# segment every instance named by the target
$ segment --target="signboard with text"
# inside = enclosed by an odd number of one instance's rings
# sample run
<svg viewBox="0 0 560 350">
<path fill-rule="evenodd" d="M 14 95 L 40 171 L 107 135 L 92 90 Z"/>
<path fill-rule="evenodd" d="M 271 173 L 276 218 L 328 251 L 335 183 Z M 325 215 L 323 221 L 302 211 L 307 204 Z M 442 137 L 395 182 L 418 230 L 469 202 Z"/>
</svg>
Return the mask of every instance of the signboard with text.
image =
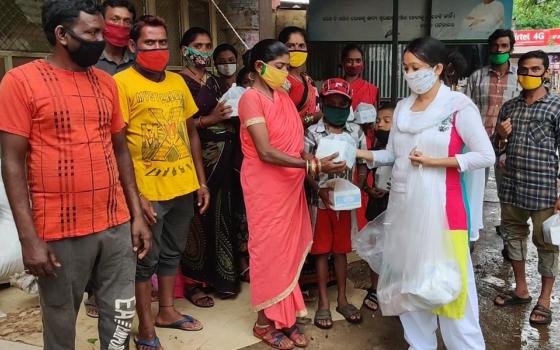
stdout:
<svg viewBox="0 0 560 350">
<path fill-rule="evenodd" d="M 392 41 L 392 0 L 377 0 L 373 1 L 355 0 L 334 1 L 330 0 L 310 0 L 308 12 L 308 29 L 310 41 Z M 408 41 L 427 34 L 426 21 L 430 0 L 399 0 L 399 41 Z"/>
<path fill-rule="evenodd" d="M 516 42 L 514 46 L 547 46 L 560 45 L 560 27 L 555 29 L 528 30 L 514 30 Z"/>
<path fill-rule="evenodd" d="M 469 40 L 486 41 L 491 34 L 497 29 L 502 28 L 511 28 L 513 4 L 513 0 L 463 0 L 459 1 L 441 0 L 432 0 L 431 36 L 443 40 Z"/>
</svg>

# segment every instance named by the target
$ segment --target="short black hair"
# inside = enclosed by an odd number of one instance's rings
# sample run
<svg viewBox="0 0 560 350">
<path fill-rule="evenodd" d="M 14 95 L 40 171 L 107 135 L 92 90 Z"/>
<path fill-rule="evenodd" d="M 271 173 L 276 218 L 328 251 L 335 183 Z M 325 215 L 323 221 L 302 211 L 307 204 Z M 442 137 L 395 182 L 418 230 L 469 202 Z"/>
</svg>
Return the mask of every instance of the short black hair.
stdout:
<svg viewBox="0 0 560 350">
<path fill-rule="evenodd" d="M 500 38 L 503 37 L 508 37 L 510 41 L 510 43 L 512 50 L 513 50 L 516 40 L 515 41 L 515 36 L 513 31 L 509 29 L 497 29 L 489 36 L 488 41 L 488 45 L 491 46 Z"/>
<path fill-rule="evenodd" d="M 286 44 L 289 40 L 291 35 L 295 33 L 300 33 L 303 37 L 305 42 L 307 43 L 307 35 L 304 29 L 294 26 L 288 26 L 283 29 L 279 34 L 278 40 L 283 43 Z"/>
<path fill-rule="evenodd" d="M 255 64 L 258 60 L 267 63 L 281 56 L 289 54 L 289 50 L 282 42 L 272 39 L 264 39 L 256 44 L 251 50 L 249 61 L 249 69 L 256 73 Z"/>
<path fill-rule="evenodd" d="M 54 46 L 56 43 L 55 28 L 61 25 L 67 27 L 72 26 L 79 17 L 81 12 L 84 12 L 91 15 L 101 14 L 101 7 L 93 0 L 45 0 L 42 7 L 42 26 L 49 43 Z"/>
<path fill-rule="evenodd" d="M 518 65 L 519 67 L 526 60 L 533 58 L 537 58 L 542 60 L 545 70 L 548 70 L 550 63 L 549 57 L 544 51 L 540 50 L 533 50 L 535 51 L 530 51 L 524 54 L 519 58 Z"/>
<path fill-rule="evenodd" d="M 215 63 L 217 59 L 219 55 L 219 54 L 225 51 L 231 51 L 235 56 L 237 60 L 238 54 L 238 52 L 232 45 L 228 44 L 220 44 L 222 45 L 218 45 L 214 50 L 213 55 L 213 59 Z"/>
<path fill-rule="evenodd" d="M 135 20 L 136 18 L 136 8 L 135 8 L 134 4 L 127 0 L 106 0 L 102 3 L 103 15 L 104 17 L 105 15 L 108 7 L 113 7 L 111 8 L 120 7 L 125 8 L 131 13 L 133 18 L 131 19 Z"/>
<path fill-rule="evenodd" d="M 395 110 L 396 108 L 396 104 L 392 102 L 389 101 L 387 102 L 380 103 L 379 108 L 378 106 L 378 111 L 387 110 Z"/>
<path fill-rule="evenodd" d="M 434 68 L 437 64 L 443 64 L 444 69 L 440 77 L 442 81 L 449 81 L 452 77 L 448 74 L 460 68 L 461 62 L 460 64 L 461 59 L 464 59 L 461 54 L 455 51 L 447 49 L 441 41 L 432 37 L 422 37 L 414 40 L 408 44 L 404 52 L 404 53 L 409 52 L 422 61 Z M 452 70 L 447 69 L 449 64 L 454 65 Z"/>
<path fill-rule="evenodd" d="M 193 42 L 196 40 L 197 36 L 201 35 L 205 35 L 211 38 L 211 36 L 209 32 L 205 29 L 200 27 L 193 27 L 189 29 L 183 34 L 183 35 L 180 42 L 180 46 L 183 47 L 187 47 Z"/>
<path fill-rule="evenodd" d="M 134 23 L 130 33 L 130 38 L 136 43 L 140 37 L 142 29 L 147 26 L 152 27 L 163 27 L 167 31 L 167 27 L 164 19 L 158 16 L 148 15 L 143 15 Z"/>
<path fill-rule="evenodd" d="M 344 61 L 352 51 L 359 51 L 363 58 L 364 54 L 364 53 L 361 47 L 356 44 L 346 44 L 342 50 L 341 59 Z"/>
<path fill-rule="evenodd" d="M 249 68 L 245 66 L 246 67 L 242 67 L 239 71 L 236 78 L 236 85 L 238 86 L 242 86 L 243 84 L 244 77 L 251 73 L 250 69 Z"/>
</svg>

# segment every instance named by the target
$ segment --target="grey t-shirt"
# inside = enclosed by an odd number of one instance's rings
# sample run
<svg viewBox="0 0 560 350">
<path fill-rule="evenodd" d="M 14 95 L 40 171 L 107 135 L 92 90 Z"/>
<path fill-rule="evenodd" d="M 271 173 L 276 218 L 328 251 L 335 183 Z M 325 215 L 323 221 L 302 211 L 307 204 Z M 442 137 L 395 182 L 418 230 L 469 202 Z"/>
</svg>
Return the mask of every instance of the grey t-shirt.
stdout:
<svg viewBox="0 0 560 350">
<path fill-rule="evenodd" d="M 128 49 L 124 52 L 123 61 L 119 64 L 109 59 L 104 51 L 102 54 L 95 67 L 102 70 L 111 75 L 115 75 L 115 74 L 128 68 L 134 63 L 134 58 L 132 54 Z"/>
</svg>

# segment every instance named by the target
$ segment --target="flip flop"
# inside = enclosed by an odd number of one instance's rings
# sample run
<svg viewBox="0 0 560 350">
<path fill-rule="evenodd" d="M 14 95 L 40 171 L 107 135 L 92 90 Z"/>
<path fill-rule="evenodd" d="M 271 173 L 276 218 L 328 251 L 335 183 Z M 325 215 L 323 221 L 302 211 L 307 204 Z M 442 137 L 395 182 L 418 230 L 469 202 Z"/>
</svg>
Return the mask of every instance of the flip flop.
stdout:
<svg viewBox="0 0 560 350">
<path fill-rule="evenodd" d="M 378 298 L 376 292 L 376 290 L 372 288 L 369 288 L 365 297 L 363 303 L 364 306 L 370 310 L 374 312 L 379 310 L 379 305 Z M 376 307 L 375 309 L 369 306 L 367 302 L 375 303 Z"/>
<path fill-rule="evenodd" d="M 206 295 L 203 296 L 195 299 L 194 296 L 198 293 L 203 293 L 204 295 L 204 291 L 198 287 L 194 287 L 190 289 L 185 289 L 184 295 L 187 300 L 188 300 L 194 305 L 201 308 L 210 308 L 214 307 L 214 300 L 210 296 Z M 209 301 L 209 305 L 205 305 L 201 303 L 202 300 L 206 300 Z"/>
<path fill-rule="evenodd" d="M 156 336 L 154 339 L 150 340 L 148 340 L 134 339 L 134 342 L 137 348 L 140 346 L 148 347 L 148 348 L 157 350 L 160 349 L 161 345 L 159 338 Z"/>
<path fill-rule="evenodd" d="M 350 304 L 346 304 L 346 305 L 342 307 L 338 306 L 335 310 L 342 315 L 349 323 L 356 324 L 361 323 L 362 321 L 361 313 L 354 305 Z M 359 316 L 358 318 L 354 319 L 353 320 L 352 316 Z"/>
<path fill-rule="evenodd" d="M 511 306 L 516 305 L 521 305 L 528 304 L 532 301 L 532 297 L 523 298 L 518 296 L 513 292 L 511 292 L 507 294 L 499 294 L 494 300 L 494 304 L 499 307 Z M 496 301 L 498 297 L 502 299 L 503 303 L 501 304 Z"/>
<path fill-rule="evenodd" d="M 88 301 L 84 302 L 84 306 L 86 311 L 86 315 L 91 318 L 95 318 L 95 319 L 99 318 L 99 315 L 97 306 L 95 303 L 87 302 Z"/>
<path fill-rule="evenodd" d="M 322 329 L 331 329 L 333 326 L 332 316 L 330 310 L 326 309 L 320 309 L 315 312 L 314 321 L 314 325 L 319 328 Z M 319 321 L 330 321 L 330 325 L 326 326 L 320 323 Z"/>
<path fill-rule="evenodd" d="M 552 311 L 549 309 L 545 307 L 540 304 L 537 304 L 533 309 L 530 316 L 536 315 L 537 316 L 541 316 L 545 318 L 542 320 L 533 320 L 529 319 L 530 324 L 535 325 L 549 325 L 552 321 Z"/>
<path fill-rule="evenodd" d="M 185 323 L 189 323 L 193 324 L 195 323 L 195 319 L 191 316 L 187 315 L 182 315 L 183 319 L 177 321 L 167 325 L 165 325 L 155 322 L 155 326 L 159 328 L 165 328 L 181 330 L 186 331 L 199 331 L 203 329 L 202 325 L 199 329 L 186 329 L 181 326 L 185 324 Z"/>
</svg>

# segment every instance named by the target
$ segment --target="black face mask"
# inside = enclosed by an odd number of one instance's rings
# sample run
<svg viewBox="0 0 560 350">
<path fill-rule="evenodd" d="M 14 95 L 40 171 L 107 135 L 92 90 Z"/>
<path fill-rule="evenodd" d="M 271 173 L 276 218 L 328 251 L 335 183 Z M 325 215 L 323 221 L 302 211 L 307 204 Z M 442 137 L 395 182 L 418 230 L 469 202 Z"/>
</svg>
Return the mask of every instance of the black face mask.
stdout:
<svg viewBox="0 0 560 350">
<path fill-rule="evenodd" d="M 66 30 L 73 39 L 74 39 L 80 43 L 80 45 L 78 49 L 71 50 L 67 48 L 68 51 L 73 61 L 81 67 L 86 68 L 91 66 L 97 63 L 105 47 L 106 42 L 104 40 L 100 41 L 91 41 L 83 39 L 79 37 L 74 33 L 66 28 Z"/>
<path fill-rule="evenodd" d="M 375 132 L 376 146 L 380 147 L 384 147 L 388 144 L 388 140 L 390 132 L 391 131 L 385 130 L 376 130 Z"/>
</svg>

